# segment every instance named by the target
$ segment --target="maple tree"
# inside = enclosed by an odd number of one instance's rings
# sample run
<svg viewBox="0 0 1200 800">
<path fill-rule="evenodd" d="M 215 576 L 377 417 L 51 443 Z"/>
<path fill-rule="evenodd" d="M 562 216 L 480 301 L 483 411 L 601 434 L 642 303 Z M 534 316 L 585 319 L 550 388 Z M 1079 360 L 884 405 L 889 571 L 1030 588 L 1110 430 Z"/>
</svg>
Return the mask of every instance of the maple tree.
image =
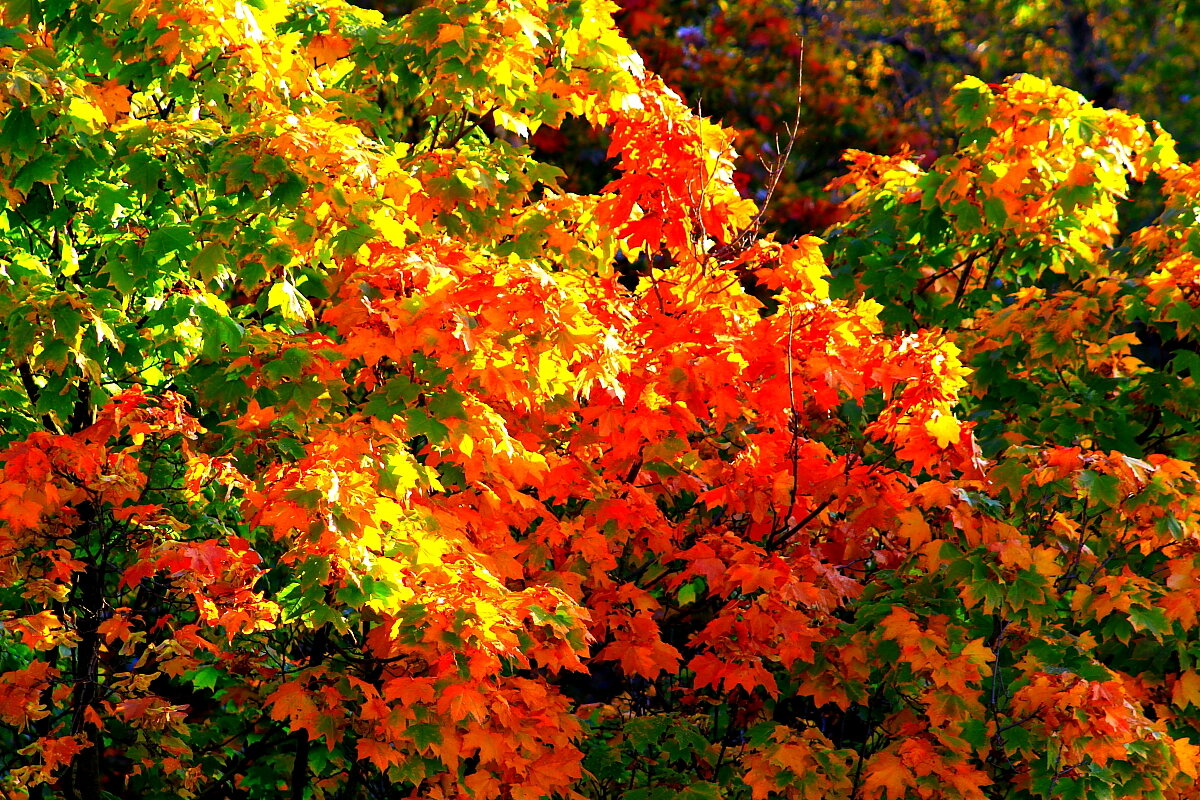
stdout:
<svg viewBox="0 0 1200 800">
<path fill-rule="evenodd" d="M 1185 157 L 1195 157 L 1200 90 L 1196 84 L 1197 15 L 1194 4 L 1172 0 L 1145 3 L 1002 0 L 906 0 L 884 3 L 873 0 L 813 0 L 803 3 L 777 1 L 621 0 L 617 23 L 647 64 L 696 108 L 735 129 L 739 161 L 735 178 L 744 194 L 761 200 L 770 195 L 766 215 L 773 229 L 788 237 L 821 230 L 833 222 L 842 210 L 823 189 L 840 171 L 840 155 L 845 148 L 892 154 L 904 143 L 924 166 L 954 146 L 957 134 L 945 103 L 965 73 L 995 83 L 1014 73 L 1028 72 L 1079 91 L 1098 105 L 1135 111 L 1158 120 L 1178 138 Z M 793 148 L 771 192 L 773 169 L 793 123 L 799 122 L 804 147 Z M 533 141 L 559 144 L 557 130 Z M 797 103 L 797 83 L 803 83 L 803 102 Z M 578 136 L 570 153 L 579 157 Z"/>
<path fill-rule="evenodd" d="M 5 352 L 0 369 L 0 787 L 14 798 L 713 798 L 1196 797 L 1200 733 L 1195 347 L 1200 181 L 1164 131 L 1037 78 L 960 82 L 947 107 L 960 137 L 955 149 L 923 168 L 908 156 L 850 152 L 844 218 L 822 239 L 763 236 L 761 210 L 738 191 L 733 132 L 702 117 L 640 62 L 602 0 L 437 0 L 393 19 L 337 2 L 141 2 L 5 4 L 0 42 L 0 270 Z M 536 136 L 573 125 L 604 132 L 615 177 L 596 190 L 537 158 Z M 1119 226 L 1131 180 L 1162 185 L 1161 211 L 1149 225 Z"/>
</svg>

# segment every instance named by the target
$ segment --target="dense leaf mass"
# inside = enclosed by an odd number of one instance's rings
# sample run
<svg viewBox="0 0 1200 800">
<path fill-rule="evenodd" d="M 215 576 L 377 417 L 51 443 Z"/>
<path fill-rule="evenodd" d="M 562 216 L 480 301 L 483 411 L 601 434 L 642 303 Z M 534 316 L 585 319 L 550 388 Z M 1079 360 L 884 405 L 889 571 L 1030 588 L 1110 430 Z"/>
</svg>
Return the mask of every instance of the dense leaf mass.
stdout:
<svg viewBox="0 0 1200 800">
<path fill-rule="evenodd" d="M 617 30 L 608 0 L 435 0 L 391 20 L 336 0 L 4 3 L 0 70 L 0 790 L 18 800 L 118 798 L 769 799 L 1190 798 L 1200 796 L 1200 505 L 1194 459 L 1200 456 L 1200 166 L 1182 163 L 1161 127 L 1034 76 L 958 81 L 941 111 L 955 138 L 940 154 L 848 152 L 825 237 L 770 235 L 736 168 L 737 133 L 702 117 L 650 70 Z M 608 146 L 590 167 L 544 156 L 583 130 Z"/>
</svg>

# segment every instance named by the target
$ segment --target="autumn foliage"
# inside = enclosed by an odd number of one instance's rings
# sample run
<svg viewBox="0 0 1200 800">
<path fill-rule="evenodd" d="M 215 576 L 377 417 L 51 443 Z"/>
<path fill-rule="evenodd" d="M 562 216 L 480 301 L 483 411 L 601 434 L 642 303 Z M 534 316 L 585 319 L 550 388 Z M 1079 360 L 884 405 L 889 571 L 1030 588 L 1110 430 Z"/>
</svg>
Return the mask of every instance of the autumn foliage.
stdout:
<svg viewBox="0 0 1200 800">
<path fill-rule="evenodd" d="M 652 73 L 618 32 L 606 0 L 438 0 L 395 19 L 333 2 L 5 3 L 0 38 L 0 342 L 0 786 L 9 798 L 479 798 L 979 800 L 986 798 L 1190 798 L 1200 796 L 1200 505 L 1194 459 L 1200 456 L 1200 166 L 1180 162 L 1170 134 L 1034 76 L 958 81 L 944 109 L 957 138 L 935 158 L 849 151 L 825 237 L 772 235 L 736 177 L 735 133 L 703 117 Z M 612 178 L 595 192 L 571 192 L 587 182 L 537 158 L 563 129 L 604 139 Z"/>
</svg>

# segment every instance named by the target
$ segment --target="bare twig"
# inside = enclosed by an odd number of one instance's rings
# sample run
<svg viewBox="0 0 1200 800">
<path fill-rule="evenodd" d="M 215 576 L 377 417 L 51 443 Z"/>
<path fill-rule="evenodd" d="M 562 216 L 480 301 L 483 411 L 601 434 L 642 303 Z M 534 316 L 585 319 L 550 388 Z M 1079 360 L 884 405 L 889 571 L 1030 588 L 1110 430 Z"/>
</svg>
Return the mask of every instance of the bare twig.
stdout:
<svg viewBox="0 0 1200 800">
<path fill-rule="evenodd" d="M 765 220 L 769 206 L 787 165 L 800 131 L 803 103 L 804 38 L 800 39 L 801 48 L 797 88 L 797 104 L 795 116 L 791 124 L 784 127 L 788 138 L 782 149 L 777 136 L 776 147 L 777 156 L 771 160 L 764 159 L 764 165 L 768 170 L 768 180 L 764 198 L 754 219 L 728 243 L 712 250 L 710 255 L 722 263 L 734 260 L 741 254 L 758 235 Z"/>
</svg>

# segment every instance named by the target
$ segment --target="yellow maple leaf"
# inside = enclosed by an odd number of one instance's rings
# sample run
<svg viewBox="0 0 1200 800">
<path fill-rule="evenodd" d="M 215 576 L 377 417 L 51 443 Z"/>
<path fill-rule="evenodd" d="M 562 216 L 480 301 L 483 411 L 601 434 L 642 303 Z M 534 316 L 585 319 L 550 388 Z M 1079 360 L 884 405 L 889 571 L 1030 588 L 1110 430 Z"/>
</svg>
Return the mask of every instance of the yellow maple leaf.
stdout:
<svg viewBox="0 0 1200 800">
<path fill-rule="evenodd" d="M 944 448 L 959 441 L 961 434 L 961 423 L 951 415 L 940 412 L 934 412 L 930 419 L 924 424 L 928 433 L 935 438 L 939 447 Z"/>
</svg>

